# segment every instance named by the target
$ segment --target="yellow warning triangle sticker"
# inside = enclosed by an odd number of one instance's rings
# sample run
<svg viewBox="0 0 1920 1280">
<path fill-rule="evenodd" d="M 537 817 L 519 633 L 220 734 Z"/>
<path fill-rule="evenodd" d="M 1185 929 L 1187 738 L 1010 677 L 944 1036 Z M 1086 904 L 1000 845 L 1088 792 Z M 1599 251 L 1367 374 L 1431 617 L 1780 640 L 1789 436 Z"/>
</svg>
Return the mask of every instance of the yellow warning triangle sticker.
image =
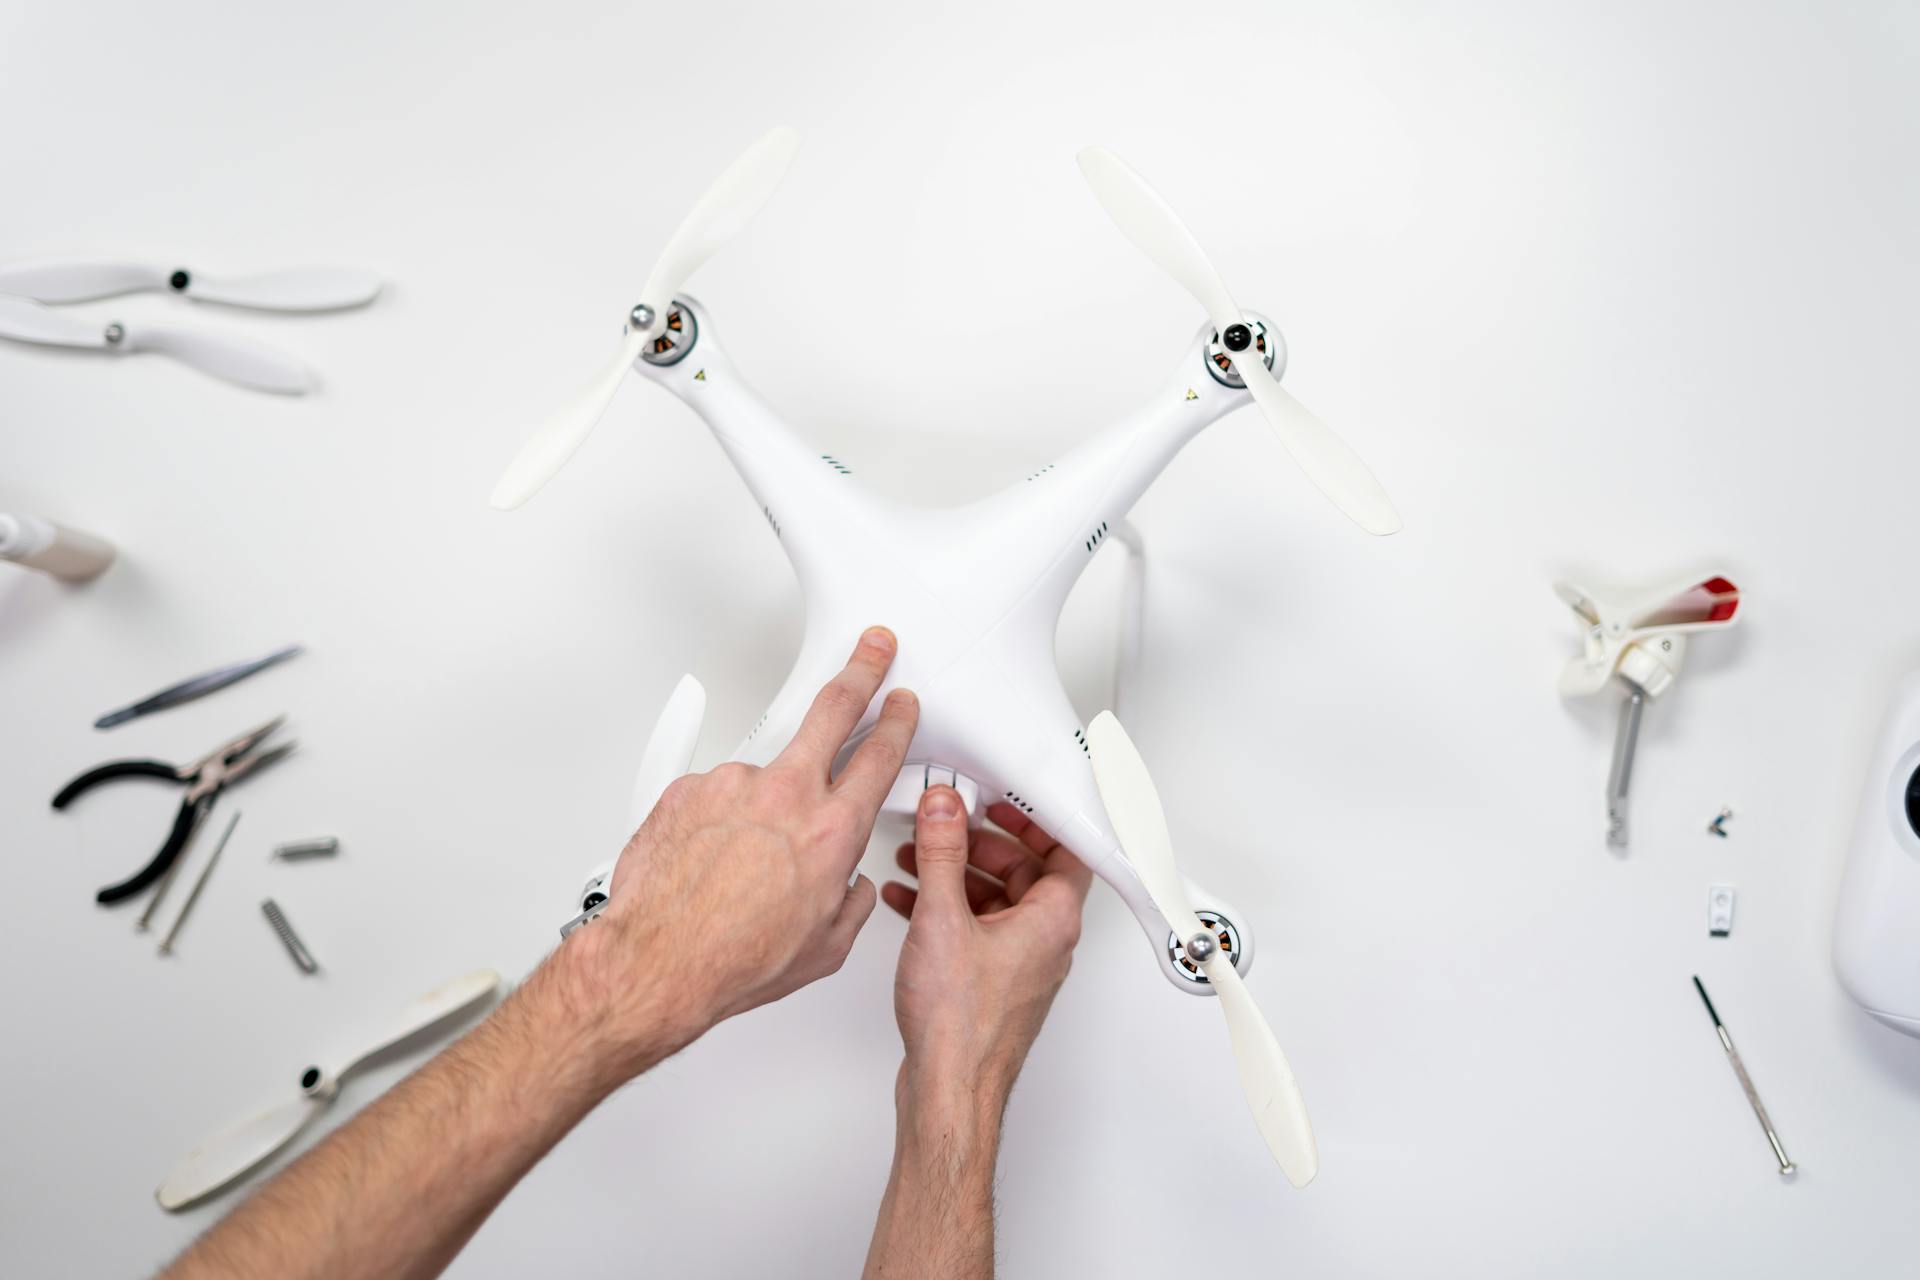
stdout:
<svg viewBox="0 0 1920 1280">
<path fill-rule="evenodd" d="M 698 381 L 702 381 L 706 380 L 706 375 L 703 368 L 695 373 L 694 380 Z"/>
<path fill-rule="evenodd" d="M 1198 398 L 1197 392 L 1190 388 L 1186 391 L 1185 400 L 1192 401 Z"/>
</svg>

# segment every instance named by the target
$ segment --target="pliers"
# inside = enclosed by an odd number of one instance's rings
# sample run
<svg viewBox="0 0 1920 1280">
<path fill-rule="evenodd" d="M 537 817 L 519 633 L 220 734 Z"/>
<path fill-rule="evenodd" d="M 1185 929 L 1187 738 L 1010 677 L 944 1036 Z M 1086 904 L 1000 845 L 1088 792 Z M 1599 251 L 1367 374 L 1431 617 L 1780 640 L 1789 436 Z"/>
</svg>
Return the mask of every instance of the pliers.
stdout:
<svg viewBox="0 0 1920 1280">
<path fill-rule="evenodd" d="M 99 890 L 95 899 L 103 905 L 118 902 L 140 893 L 168 870 L 187 845 L 198 824 L 211 809 L 219 793 L 228 785 L 286 756 L 296 744 L 290 741 L 257 754 L 249 753 L 284 723 L 284 715 L 225 743 L 200 758 L 180 766 L 149 759 L 130 759 L 107 762 L 72 779 L 52 798 L 52 808 L 62 810 L 94 786 L 119 778 L 146 777 L 184 784 L 188 787 L 168 838 L 148 864 L 128 879 Z"/>
</svg>

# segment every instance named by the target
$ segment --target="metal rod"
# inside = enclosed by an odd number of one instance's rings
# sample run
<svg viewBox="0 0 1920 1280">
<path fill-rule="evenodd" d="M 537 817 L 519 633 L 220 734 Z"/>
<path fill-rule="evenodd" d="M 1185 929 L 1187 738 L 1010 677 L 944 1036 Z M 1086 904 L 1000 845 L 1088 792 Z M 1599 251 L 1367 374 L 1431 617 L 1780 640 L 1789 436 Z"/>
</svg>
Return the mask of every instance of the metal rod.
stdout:
<svg viewBox="0 0 1920 1280">
<path fill-rule="evenodd" d="M 1620 677 L 1630 693 L 1622 706 L 1607 787 L 1607 843 L 1611 848 L 1626 849 L 1629 842 L 1628 806 L 1627 801 L 1635 752 L 1646 695 L 1642 686 Z"/>
<path fill-rule="evenodd" d="M 297 935 L 276 902 L 270 898 L 262 901 L 261 906 L 263 913 L 282 941 L 297 966 L 304 972 L 310 974 L 318 972 L 318 966 Z"/>
<path fill-rule="evenodd" d="M 1792 1174 L 1796 1167 L 1787 1155 L 1772 1125 L 1770 1118 L 1734 1045 L 1700 979 L 1695 975 L 1692 980 L 1713 1021 L 1717 1035 L 1749 1103 L 1766 1137 L 1778 1164 L 1781 1176 Z"/>
<path fill-rule="evenodd" d="M 181 867 L 186 861 L 210 808 L 206 802 L 202 802 L 197 811 L 187 838 L 175 860 L 167 869 L 154 889 L 153 894 L 147 905 L 135 922 L 137 931 L 146 931 Z"/>
<path fill-rule="evenodd" d="M 338 852 L 339 842 L 336 837 L 326 836 L 311 839 L 289 842 L 275 846 L 270 855 L 272 860 L 295 860 L 314 857 L 331 856 Z"/>
<path fill-rule="evenodd" d="M 161 956 L 171 954 L 174 941 L 192 910 L 221 855 L 241 815 L 236 810 L 215 846 L 209 859 L 193 886 L 179 914 L 158 949 Z"/>
</svg>

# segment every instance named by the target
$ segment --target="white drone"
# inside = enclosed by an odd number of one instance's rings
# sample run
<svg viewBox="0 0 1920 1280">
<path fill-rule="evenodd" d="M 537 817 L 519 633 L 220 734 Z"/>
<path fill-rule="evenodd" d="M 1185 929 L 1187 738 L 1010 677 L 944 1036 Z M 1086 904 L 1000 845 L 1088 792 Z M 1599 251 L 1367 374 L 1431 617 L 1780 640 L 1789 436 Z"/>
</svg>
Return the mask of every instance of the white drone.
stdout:
<svg viewBox="0 0 1920 1280">
<path fill-rule="evenodd" d="M 1318 1160 L 1300 1094 L 1272 1033 L 1239 980 L 1254 956 L 1248 921 L 1225 900 L 1180 876 L 1146 769 L 1110 712 L 1083 727 L 1055 670 L 1055 635 L 1063 602 L 1095 553 L 1110 537 L 1135 548 L 1120 521 L 1188 439 L 1252 400 L 1314 483 L 1368 533 L 1393 534 L 1401 525 L 1391 502 L 1359 457 L 1279 385 L 1285 350 L 1275 327 L 1237 305 L 1188 230 L 1154 189 L 1109 151 L 1090 147 L 1078 156 L 1086 180 L 1125 234 L 1199 301 L 1208 316 L 1161 391 L 1135 413 L 1014 486 L 962 508 L 935 510 L 905 507 L 862 490 L 842 463 L 811 448 L 747 386 L 719 345 L 709 311 L 679 291 L 687 278 L 767 201 L 792 161 L 800 138 L 784 127 L 761 138 L 723 173 L 674 233 L 631 311 L 616 361 L 526 444 L 497 484 L 492 504 L 508 510 L 529 499 L 583 443 L 630 369 L 672 391 L 708 423 L 790 557 L 809 605 L 800 653 L 784 685 L 730 758 L 761 766 L 787 745 L 817 690 L 841 668 L 849 639 L 873 622 L 888 624 L 900 641 L 886 687 L 910 687 L 920 698 L 919 727 L 888 809 L 910 813 L 921 789 L 939 783 L 955 785 L 977 817 L 982 796 L 1012 804 L 1062 841 L 1117 891 L 1141 923 L 1164 975 L 1182 992 L 1220 995 L 1245 1089 L 1266 1140 L 1294 1186 L 1312 1179 Z M 704 710 L 704 691 L 688 676 L 669 701 L 647 749 L 633 797 L 638 824 L 669 780 L 688 769 Z M 575 924 L 592 916 L 612 891 L 610 868 L 589 879 Z M 850 752 L 875 722 L 871 712 L 847 745 Z"/>
</svg>

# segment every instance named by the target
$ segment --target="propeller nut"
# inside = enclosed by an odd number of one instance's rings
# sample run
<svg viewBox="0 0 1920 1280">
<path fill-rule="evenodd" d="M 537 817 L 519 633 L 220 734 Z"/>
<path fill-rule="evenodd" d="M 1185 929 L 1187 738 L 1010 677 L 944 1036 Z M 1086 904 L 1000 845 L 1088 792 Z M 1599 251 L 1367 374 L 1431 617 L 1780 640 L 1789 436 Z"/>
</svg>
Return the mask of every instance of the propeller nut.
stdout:
<svg viewBox="0 0 1920 1280">
<path fill-rule="evenodd" d="M 1183 938 L 1176 932 L 1169 932 L 1166 939 L 1166 955 L 1171 964 L 1174 976 L 1201 988 L 1207 987 L 1210 981 L 1201 966 L 1202 962 L 1224 957 L 1238 970 L 1244 969 L 1242 940 L 1236 927 L 1215 909 L 1201 908 L 1195 911 L 1203 930 L 1195 937 Z"/>
<path fill-rule="evenodd" d="M 1277 380 L 1285 369 L 1285 346 L 1276 328 L 1257 315 L 1249 313 L 1246 323 L 1229 326 L 1225 331 L 1214 331 L 1205 351 L 1207 371 L 1217 383 L 1235 390 L 1243 389 L 1245 385 L 1235 361 L 1257 358 L 1263 361 Z"/>
<path fill-rule="evenodd" d="M 653 324 L 655 317 L 653 309 L 644 304 L 635 304 L 630 313 L 630 322 L 636 330 L 645 330 Z"/>
</svg>

